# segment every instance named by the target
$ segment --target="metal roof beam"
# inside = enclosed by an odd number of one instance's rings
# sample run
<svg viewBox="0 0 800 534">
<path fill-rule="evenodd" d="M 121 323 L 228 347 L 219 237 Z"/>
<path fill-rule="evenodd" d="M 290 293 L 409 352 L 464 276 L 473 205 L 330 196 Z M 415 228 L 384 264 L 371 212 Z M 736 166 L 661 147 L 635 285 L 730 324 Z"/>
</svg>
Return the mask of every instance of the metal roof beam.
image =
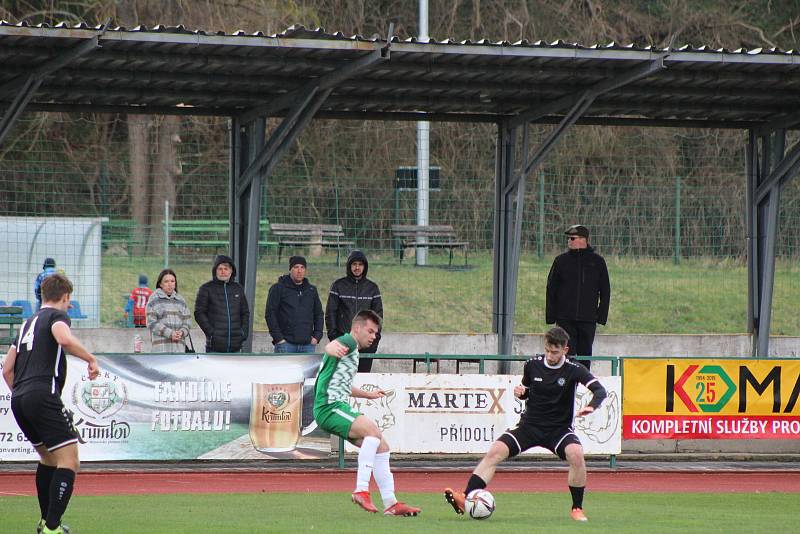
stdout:
<svg viewBox="0 0 800 534">
<path fill-rule="evenodd" d="M 185 106 L 135 105 L 114 105 L 34 103 L 28 105 L 27 110 L 42 112 L 69 112 L 133 114 L 229 117 L 243 110 L 241 108 Z M 320 110 L 314 117 L 318 120 L 365 120 L 414 122 L 424 120 L 435 122 L 478 123 L 497 123 L 510 118 L 510 115 L 494 113 L 437 113 L 393 111 L 365 111 L 361 110 L 345 111 Z M 583 126 L 599 126 L 689 128 L 735 129 L 740 130 L 761 127 L 764 123 L 759 120 L 708 120 L 692 119 L 603 116 L 582 116 L 575 124 Z M 547 116 L 532 122 L 535 124 L 557 124 L 563 117 Z M 283 112 L 275 115 L 282 116 Z"/>
<path fill-rule="evenodd" d="M 96 35 L 86 41 L 70 49 L 66 52 L 55 56 L 34 68 L 28 75 L 41 82 L 45 76 L 54 72 L 69 64 L 78 58 L 96 49 L 98 46 L 99 35 Z M 18 77 L 0 86 L 0 94 L 4 94 L 26 85 L 27 81 Z"/>
<path fill-rule="evenodd" d="M 171 103 L 197 106 L 203 103 L 219 106 L 244 108 L 264 99 L 265 95 L 241 90 L 234 93 L 221 88 L 212 92 L 192 89 L 165 89 L 157 87 L 105 86 L 66 83 L 62 85 L 48 85 L 40 87 L 41 101 L 50 98 L 55 100 L 91 98 L 101 105 L 112 104 L 114 100 L 146 101 L 161 100 L 157 104 L 163 106 Z M 363 109 L 369 107 L 388 108 L 381 111 L 401 111 L 412 112 L 422 109 L 447 108 L 452 111 L 457 107 L 466 112 L 512 114 L 517 110 L 525 109 L 538 102 L 546 105 L 547 100 L 508 98 L 496 101 L 483 98 L 479 95 L 459 98 L 446 95 L 430 95 L 423 97 L 416 95 L 375 95 L 377 90 L 370 94 L 336 94 L 329 99 L 327 108 L 343 108 L 352 107 Z M 719 114 L 751 115 L 762 121 L 782 115 L 786 108 L 784 102 L 772 102 L 742 107 L 735 102 L 704 99 L 704 103 L 672 101 L 676 96 L 660 101 L 653 98 L 635 99 L 633 94 L 615 93 L 595 100 L 591 112 L 595 113 L 599 110 L 617 110 L 624 104 L 629 114 L 661 115 L 676 113 L 685 116 L 692 115 L 701 117 L 719 118 Z M 273 93 L 265 96 L 275 99 L 282 97 L 287 93 Z"/>
<path fill-rule="evenodd" d="M 569 106 L 576 106 L 581 102 L 588 99 L 593 100 L 599 96 L 618 88 L 649 76 L 665 68 L 664 61 L 664 55 L 654 60 L 637 67 L 631 69 L 615 78 L 608 78 L 585 91 L 582 96 L 572 95 L 567 95 L 537 108 L 521 113 L 511 121 L 510 127 L 521 125 L 550 114 L 556 113 Z M 585 106 L 584 111 L 589 108 Z"/>
<path fill-rule="evenodd" d="M 788 152 L 763 181 L 760 182 L 755 192 L 755 202 L 760 203 L 770 192 L 774 186 L 782 187 L 789 181 L 795 177 L 800 169 L 800 140 Z"/>
<path fill-rule="evenodd" d="M 389 58 L 388 40 L 387 45 L 376 49 L 365 56 L 349 62 L 342 67 L 328 74 L 309 81 L 301 91 L 306 91 L 313 87 L 321 91 L 326 91 L 333 88 L 339 83 L 379 61 Z M 268 104 L 257 106 L 241 115 L 238 120 L 245 123 L 257 116 L 269 115 L 289 107 L 297 98 L 296 94 L 292 92 L 271 100 Z"/>
<path fill-rule="evenodd" d="M 255 92 L 249 93 L 243 92 L 223 91 L 173 90 L 149 87 L 136 87 L 126 86 L 122 87 L 91 85 L 74 84 L 49 85 L 42 88 L 40 94 L 45 97 L 57 95 L 65 99 L 85 100 L 89 98 L 102 102 L 117 100 L 126 100 L 134 102 L 145 102 L 155 100 L 173 101 L 177 103 L 191 104 L 195 102 L 234 102 L 243 107 L 249 105 L 263 97 L 263 93 L 259 94 Z M 275 97 L 284 94 L 276 92 Z"/>
<path fill-rule="evenodd" d="M 318 91 L 318 87 L 311 87 L 304 91 L 288 114 L 271 136 L 266 145 L 242 174 L 238 181 L 237 196 L 241 196 L 253 180 L 276 154 L 288 137 Z M 317 98 L 315 112 L 322 103 Z M 325 91 L 326 98 L 329 91 Z"/>
<path fill-rule="evenodd" d="M 77 58 L 97 48 L 99 35 L 95 35 L 86 42 L 79 44 L 63 54 L 34 68 L 29 75 L 19 77 L 0 86 L 0 95 L 13 91 L 18 92 L 7 108 L 0 123 L 0 147 L 16 121 L 33 97 L 43 81 L 46 74 L 56 71 Z"/>
<path fill-rule="evenodd" d="M 424 98 L 416 97 L 391 96 L 362 98 L 355 96 L 342 96 L 337 95 L 330 97 L 326 109 L 356 109 L 376 111 L 390 111 L 413 112 L 428 109 L 434 111 L 444 108 L 450 111 L 461 111 L 474 113 L 515 114 L 516 110 L 529 108 L 532 100 L 504 100 L 500 102 L 484 102 L 477 98 L 465 99 L 432 96 Z M 623 104 L 626 108 L 626 114 L 631 115 L 641 114 L 645 116 L 651 115 L 662 116 L 678 112 L 698 118 L 721 119 L 721 114 L 732 114 L 740 117 L 750 115 L 763 122 L 766 116 L 777 116 L 785 109 L 780 104 L 741 107 L 731 103 L 716 103 L 710 100 L 703 104 L 661 103 L 650 99 L 639 101 L 614 95 L 594 100 L 590 113 L 601 114 L 600 110 L 618 111 Z M 547 117 L 558 112 L 548 110 Z M 536 122 L 538 117 L 530 122 Z"/>
<path fill-rule="evenodd" d="M 135 70 L 144 72 L 173 71 L 177 68 L 202 70 L 219 69 L 227 73 L 233 71 L 240 77 L 251 71 L 266 72 L 305 69 L 316 71 L 335 71 L 349 62 L 269 55 L 272 49 L 266 49 L 259 55 L 245 56 L 195 53 L 197 47 L 192 47 L 192 54 L 177 51 L 171 54 L 152 52 L 135 52 L 105 49 L 90 58 L 79 59 L 75 64 L 109 72 L 109 62 L 116 62 L 128 66 L 135 64 Z M 392 62 L 391 69 L 380 68 L 371 70 L 382 77 L 400 74 L 400 81 L 408 73 L 436 75 L 448 74 L 477 83 L 474 77 L 478 75 L 493 80 L 509 77 L 528 80 L 540 78 L 573 80 L 602 79 L 615 75 L 623 69 L 590 67 L 581 68 L 567 67 L 560 64 L 533 65 L 529 68 L 508 65 L 484 64 L 479 65 L 422 61 L 410 62 L 401 60 Z M 653 83 L 660 84 L 725 84 L 736 83 L 748 79 L 747 73 L 703 72 L 675 69 Z M 0 46 L 0 57 L 7 56 L 7 66 L 17 63 L 21 65 L 42 58 L 42 48 Z M 759 73 L 759 84 L 783 84 L 796 79 L 789 75 Z"/>
<path fill-rule="evenodd" d="M 760 136 L 766 135 L 774 131 L 784 129 L 790 129 L 800 125 L 800 113 L 795 112 L 795 113 L 786 114 L 771 121 L 758 128 L 755 133 Z M 768 90 L 764 93 L 768 96 L 773 95 Z"/>
<path fill-rule="evenodd" d="M 263 177 L 269 176 L 279 161 L 282 155 L 306 127 L 329 96 L 336 84 L 377 61 L 390 58 L 389 45 L 394 27 L 393 22 L 389 27 L 387 44 L 362 57 L 350 62 L 339 70 L 309 82 L 301 90 L 277 98 L 267 106 L 248 110 L 237 117 L 235 123 L 246 124 L 272 111 L 280 111 L 291 106 L 288 114 L 272 134 L 266 145 L 237 180 L 236 195 L 240 198 L 259 175 Z"/>
<path fill-rule="evenodd" d="M 29 76 L 24 80 L 24 84 L 15 97 L 6 109 L 0 122 L 0 145 L 1 147 L 4 139 L 10 131 L 16 121 L 23 111 L 35 92 L 41 82 L 41 78 L 37 80 L 34 76 Z"/>
</svg>

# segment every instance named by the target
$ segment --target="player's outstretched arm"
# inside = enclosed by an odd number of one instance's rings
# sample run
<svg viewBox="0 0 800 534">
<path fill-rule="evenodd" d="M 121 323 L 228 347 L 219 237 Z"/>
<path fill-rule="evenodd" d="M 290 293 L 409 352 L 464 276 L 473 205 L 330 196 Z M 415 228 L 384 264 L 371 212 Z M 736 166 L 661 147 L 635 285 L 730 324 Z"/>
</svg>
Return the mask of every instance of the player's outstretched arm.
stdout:
<svg viewBox="0 0 800 534">
<path fill-rule="evenodd" d="M 88 351 L 77 338 L 72 333 L 68 325 L 63 322 L 55 322 L 51 328 L 51 332 L 58 343 L 69 353 L 83 360 L 88 363 L 87 372 L 90 379 L 96 378 L 99 374 L 99 368 L 95 356 Z"/>
<path fill-rule="evenodd" d="M 359 387 L 351 387 L 351 396 L 356 398 L 377 399 L 385 396 L 386 394 L 383 390 L 379 388 L 375 388 L 369 391 L 364 390 Z"/>
<path fill-rule="evenodd" d="M 600 382 L 595 378 L 594 378 L 586 384 L 587 388 L 591 391 L 593 397 L 587 406 L 584 406 L 577 414 L 577 416 L 583 416 L 591 413 L 600 406 L 603 401 L 607 396 L 607 392 Z"/>
<path fill-rule="evenodd" d="M 14 370 L 17 353 L 15 346 L 11 346 L 8 351 L 3 362 L 3 370 L 2 374 L 5 381 L 8 386 L 9 390 L 13 389 Z"/>
<path fill-rule="evenodd" d="M 335 340 L 328 343 L 325 347 L 325 353 L 332 357 L 338 358 L 342 358 L 350 352 L 349 348 L 336 340 Z"/>
</svg>

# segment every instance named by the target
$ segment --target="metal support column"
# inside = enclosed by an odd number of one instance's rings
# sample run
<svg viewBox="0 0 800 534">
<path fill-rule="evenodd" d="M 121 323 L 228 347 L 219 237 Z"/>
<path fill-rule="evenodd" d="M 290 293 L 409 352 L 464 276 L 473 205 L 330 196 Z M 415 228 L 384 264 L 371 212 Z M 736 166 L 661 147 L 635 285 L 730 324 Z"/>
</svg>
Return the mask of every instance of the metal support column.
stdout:
<svg viewBox="0 0 800 534">
<path fill-rule="evenodd" d="M 98 47 L 99 36 L 106 30 L 104 28 L 99 34 L 92 37 L 62 54 L 34 68 L 31 73 L 8 82 L 0 86 L 0 95 L 10 92 L 15 91 L 16 95 L 5 111 L 0 122 L 0 146 L 18 118 L 33 97 L 46 76 L 70 63 L 74 60 L 94 50 Z"/>
<path fill-rule="evenodd" d="M 800 142 L 796 143 L 789 151 L 785 153 L 785 129 L 758 132 L 751 130 L 747 148 L 747 163 L 748 285 L 748 328 L 753 334 L 753 357 L 764 358 L 769 357 L 769 341 L 774 283 L 776 244 L 779 220 L 780 194 L 784 186 L 800 172 Z"/>
<path fill-rule="evenodd" d="M 231 165 L 230 226 L 231 254 L 237 269 L 238 280 L 243 285 L 250 312 L 250 323 L 248 327 L 251 334 L 245 342 L 243 349 L 246 353 L 252 351 L 252 331 L 255 312 L 254 302 L 255 298 L 256 275 L 258 252 L 258 236 L 261 201 L 262 180 L 250 180 L 245 188 L 233 187 L 239 186 L 244 174 L 239 174 L 239 170 L 250 168 L 258 155 L 260 147 L 264 147 L 265 129 L 265 118 L 260 118 L 243 125 L 235 117 L 232 121 L 231 136 L 231 152 L 234 160 Z"/>
<path fill-rule="evenodd" d="M 229 185 L 230 241 L 231 254 L 237 266 L 240 281 L 243 285 L 250 310 L 249 336 L 242 347 L 245 352 L 252 351 L 252 335 L 255 316 L 255 294 L 259 244 L 261 206 L 267 178 L 278 164 L 282 156 L 306 128 L 332 91 L 335 85 L 375 62 L 389 57 L 389 43 L 393 26 L 390 26 L 390 36 L 386 44 L 363 57 L 353 61 L 341 69 L 311 81 L 297 91 L 284 95 L 265 106 L 245 112 L 231 121 L 231 156 Z M 277 112 L 285 109 L 286 114 L 279 125 L 273 130 L 265 144 L 266 115 L 270 112 Z"/>
<path fill-rule="evenodd" d="M 589 108 L 598 96 L 647 77 L 664 68 L 664 59 L 668 56 L 667 52 L 612 79 L 605 80 L 577 95 L 572 95 L 555 100 L 539 108 L 528 110 L 498 126 L 494 224 L 493 321 L 493 330 L 498 336 L 498 354 L 511 354 L 513 337 L 517 282 L 518 276 L 525 183 L 528 175 L 535 170 L 565 134 Z M 548 114 L 560 112 L 565 108 L 570 109 L 558 124 L 529 156 L 527 124 Z M 523 145 L 523 159 L 518 174 L 514 168 L 514 148 L 516 132 L 518 126 L 525 126 Z M 510 368 L 508 362 L 500 362 L 500 373 L 507 373 Z"/>
<path fill-rule="evenodd" d="M 255 296 L 261 205 L 263 196 L 262 192 L 266 179 L 278 163 L 281 157 L 310 122 L 331 91 L 325 90 L 319 95 L 313 90 L 304 95 L 290 113 L 274 131 L 265 146 L 265 117 L 241 126 L 238 119 L 233 120 L 233 136 L 239 139 L 230 141 L 235 160 L 232 165 L 230 214 L 231 222 L 231 249 L 250 309 L 250 333 L 255 319 Z M 252 334 L 242 347 L 245 352 L 252 351 Z M 243 172 L 238 174 L 243 167 Z"/>
<path fill-rule="evenodd" d="M 511 237 L 513 220 L 511 195 L 507 193 L 513 178 L 515 145 L 517 129 L 510 129 L 507 123 L 498 124 L 495 189 L 494 222 L 493 295 L 493 322 L 492 327 L 498 338 L 498 354 L 512 354 L 513 320 L 513 309 L 510 309 L 510 279 L 517 277 L 518 265 L 513 265 L 513 254 Z M 499 373 L 504 374 L 509 372 L 509 362 L 500 362 Z"/>
</svg>

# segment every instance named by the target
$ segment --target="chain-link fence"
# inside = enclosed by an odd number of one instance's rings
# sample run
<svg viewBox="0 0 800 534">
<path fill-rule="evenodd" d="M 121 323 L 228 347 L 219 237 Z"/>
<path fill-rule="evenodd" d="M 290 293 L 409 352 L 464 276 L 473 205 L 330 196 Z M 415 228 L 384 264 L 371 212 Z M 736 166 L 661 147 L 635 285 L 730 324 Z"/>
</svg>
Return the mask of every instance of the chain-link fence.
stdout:
<svg viewBox="0 0 800 534">
<path fill-rule="evenodd" d="M 196 288 L 210 277 L 211 258 L 228 250 L 228 123 L 227 119 L 63 114 L 26 114 L 0 150 L 0 214 L 5 222 L 7 267 L 0 300 L 35 302 L 32 285 L 47 256 L 75 280 L 82 325 L 128 325 L 124 309 L 141 273 L 146 274 L 150 287 L 165 264 L 177 271 L 179 290 L 192 305 Z M 744 132 L 626 127 L 575 127 L 526 183 L 517 322 L 518 332 L 544 330 L 544 287 L 553 256 L 566 249 L 563 230 L 576 222 L 591 228 L 590 242 L 608 261 L 612 279 L 612 305 L 607 332 L 665 333 L 744 332 L 746 308 Z M 308 256 L 310 279 L 324 296 L 333 279 L 344 275 L 344 259 L 351 248 L 364 249 L 370 261 L 369 277 L 380 284 L 386 308 L 387 331 L 491 331 L 492 254 L 496 126 L 487 124 L 431 124 L 428 224 L 453 227 L 446 241 L 465 245 L 427 248 L 426 267 L 416 266 L 419 248 L 409 245 L 398 226 L 417 224 L 416 125 L 410 122 L 316 121 L 307 129 L 270 178 L 264 191 L 256 304 L 256 329 L 267 328 L 261 315 L 269 285 L 289 269 L 284 260 L 296 252 Z M 800 322 L 791 312 L 798 293 L 796 258 L 799 190 L 791 183 L 782 194 L 773 328 L 776 333 L 800 335 Z M 282 224 L 340 225 L 342 247 L 313 234 L 309 246 L 281 247 L 275 228 Z M 551 126 L 531 126 L 531 141 L 543 138 Z"/>
</svg>

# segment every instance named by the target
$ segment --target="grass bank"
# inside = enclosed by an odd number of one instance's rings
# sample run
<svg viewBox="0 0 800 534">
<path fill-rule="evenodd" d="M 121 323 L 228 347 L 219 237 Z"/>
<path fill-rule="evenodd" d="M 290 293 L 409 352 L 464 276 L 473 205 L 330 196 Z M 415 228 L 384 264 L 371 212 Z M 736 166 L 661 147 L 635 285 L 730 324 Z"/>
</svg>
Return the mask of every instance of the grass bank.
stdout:
<svg viewBox="0 0 800 534">
<path fill-rule="evenodd" d="M 612 284 L 612 297 L 609 321 L 599 332 L 616 334 L 661 333 L 687 334 L 710 333 L 741 333 L 746 331 L 747 273 L 743 264 L 728 260 L 685 260 L 678 266 L 670 260 L 607 258 Z M 387 332 L 490 332 L 492 322 L 492 260 L 489 252 L 472 252 L 467 269 L 456 259 L 454 268 L 448 270 L 446 256 L 431 254 L 431 266 L 419 267 L 406 263 L 400 265 L 390 255 L 370 254 L 369 277 L 379 284 L 384 301 Z M 122 317 L 125 297 L 136 283 L 139 272 L 146 273 L 153 284 L 164 262 L 159 258 L 130 258 L 108 257 L 102 263 L 103 289 L 101 319 L 104 325 L 112 325 Z M 516 332 L 543 332 L 546 278 L 553 258 L 538 259 L 535 255 L 524 255 L 521 260 L 517 297 Z M 800 335 L 800 315 L 795 312 L 796 303 L 800 300 L 800 269 L 794 262 L 779 262 L 776 271 L 772 333 L 776 335 Z M 264 309 L 269 286 L 289 270 L 282 260 L 280 265 L 272 258 L 263 258 L 258 267 L 255 330 L 265 330 Z M 192 308 L 197 288 L 211 277 L 210 259 L 206 262 L 182 261 L 170 264 L 178 275 L 180 290 Z M 308 278 L 319 288 L 324 307 L 331 282 L 344 274 L 344 266 L 335 266 L 335 257 L 330 255 L 320 258 L 309 258 Z"/>
</svg>

